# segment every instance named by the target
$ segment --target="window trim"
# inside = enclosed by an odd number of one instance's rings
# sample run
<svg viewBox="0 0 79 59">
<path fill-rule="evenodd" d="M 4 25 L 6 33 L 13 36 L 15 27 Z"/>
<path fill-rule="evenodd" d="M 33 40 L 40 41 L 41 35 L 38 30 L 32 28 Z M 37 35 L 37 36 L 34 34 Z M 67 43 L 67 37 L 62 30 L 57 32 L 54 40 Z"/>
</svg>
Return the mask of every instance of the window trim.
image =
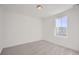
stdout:
<svg viewBox="0 0 79 59">
<path fill-rule="evenodd" d="M 66 33 L 65 31 L 66 36 L 62 35 L 57 35 L 57 31 L 56 22 L 57 19 L 61 19 L 61 18 L 66 16 L 64 16 L 59 17 L 55 18 L 55 36 L 58 37 L 68 38 L 68 16 L 65 17 L 67 17 L 67 22 Z"/>
</svg>

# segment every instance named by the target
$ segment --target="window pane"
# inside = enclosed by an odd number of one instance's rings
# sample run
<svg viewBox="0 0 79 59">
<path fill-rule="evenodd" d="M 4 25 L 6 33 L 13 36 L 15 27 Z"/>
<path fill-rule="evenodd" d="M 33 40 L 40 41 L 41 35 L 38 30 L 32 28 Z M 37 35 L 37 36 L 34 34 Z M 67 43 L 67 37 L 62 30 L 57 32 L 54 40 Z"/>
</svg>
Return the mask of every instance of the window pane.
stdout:
<svg viewBox="0 0 79 59">
<path fill-rule="evenodd" d="M 67 30 L 67 20 L 68 20 L 67 16 L 66 16 L 56 19 L 56 35 L 64 36 L 68 35 L 66 34 Z"/>
<path fill-rule="evenodd" d="M 56 27 L 61 27 L 61 20 L 60 19 L 56 19 Z"/>
<path fill-rule="evenodd" d="M 65 16 L 60 19 L 61 23 L 61 27 L 67 27 L 67 16 Z"/>
<path fill-rule="evenodd" d="M 67 16 L 63 16 L 65 17 L 62 17 L 58 19 L 56 19 L 56 27 L 67 27 Z"/>
</svg>

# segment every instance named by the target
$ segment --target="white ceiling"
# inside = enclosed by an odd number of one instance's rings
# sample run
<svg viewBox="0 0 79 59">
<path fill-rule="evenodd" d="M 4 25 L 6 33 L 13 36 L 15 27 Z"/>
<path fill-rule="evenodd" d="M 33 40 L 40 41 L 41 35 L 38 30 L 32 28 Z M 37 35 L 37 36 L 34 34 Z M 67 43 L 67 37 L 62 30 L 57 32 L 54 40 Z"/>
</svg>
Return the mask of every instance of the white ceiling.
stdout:
<svg viewBox="0 0 79 59">
<path fill-rule="evenodd" d="M 6 10 L 12 11 L 24 14 L 30 16 L 38 18 L 42 18 L 50 16 L 64 11 L 72 7 L 74 5 L 70 4 L 44 4 L 41 6 L 45 7 L 40 11 L 36 9 L 36 6 L 38 5 L 34 4 L 21 4 L 17 5 L 19 4 L 13 4 L 15 5 L 8 4 L 10 5 L 2 5 L 4 6 Z"/>
</svg>

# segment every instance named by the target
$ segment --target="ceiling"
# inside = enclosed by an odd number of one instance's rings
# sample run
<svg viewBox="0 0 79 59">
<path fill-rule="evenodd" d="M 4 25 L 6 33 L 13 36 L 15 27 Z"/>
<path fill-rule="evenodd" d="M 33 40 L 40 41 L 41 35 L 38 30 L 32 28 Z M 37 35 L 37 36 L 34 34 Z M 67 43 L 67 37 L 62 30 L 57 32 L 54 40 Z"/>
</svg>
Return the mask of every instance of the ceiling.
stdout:
<svg viewBox="0 0 79 59">
<path fill-rule="evenodd" d="M 10 5 L 12 4 L 8 4 L 6 5 L 2 5 L 4 6 L 6 10 L 17 12 L 23 14 L 34 17 L 39 18 L 44 18 L 49 16 L 54 15 L 58 13 L 62 12 L 69 9 L 70 8 L 72 8 L 73 4 L 45 4 L 41 5 L 43 6 L 43 9 L 41 10 L 36 9 L 37 4 L 14 4 Z"/>
</svg>

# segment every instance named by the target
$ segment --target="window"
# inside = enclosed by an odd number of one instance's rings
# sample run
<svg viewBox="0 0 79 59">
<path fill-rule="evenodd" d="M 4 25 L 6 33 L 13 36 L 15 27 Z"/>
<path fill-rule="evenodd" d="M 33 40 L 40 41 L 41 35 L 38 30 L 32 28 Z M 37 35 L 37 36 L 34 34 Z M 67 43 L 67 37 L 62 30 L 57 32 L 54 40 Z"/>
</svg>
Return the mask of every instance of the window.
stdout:
<svg viewBox="0 0 79 59">
<path fill-rule="evenodd" d="M 61 17 L 57 19 L 56 20 L 56 35 L 61 36 L 67 36 L 67 25 L 68 17 L 66 16 L 62 16 L 64 17 Z"/>
</svg>

